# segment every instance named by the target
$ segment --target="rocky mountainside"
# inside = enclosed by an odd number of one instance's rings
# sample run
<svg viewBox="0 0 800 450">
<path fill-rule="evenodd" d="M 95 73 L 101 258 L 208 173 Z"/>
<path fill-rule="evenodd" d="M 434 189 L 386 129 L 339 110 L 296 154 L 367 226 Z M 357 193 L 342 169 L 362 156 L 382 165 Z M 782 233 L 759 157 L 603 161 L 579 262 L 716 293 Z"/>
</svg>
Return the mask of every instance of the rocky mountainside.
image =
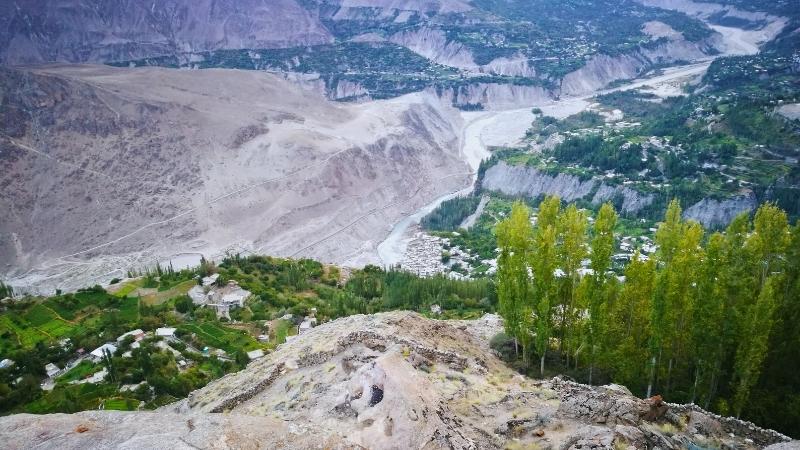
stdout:
<svg viewBox="0 0 800 450">
<path fill-rule="evenodd" d="M 191 394 L 188 399 L 154 412 L 85 412 L 72 415 L 19 415 L 0 418 L 0 436 L 7 448 L 325 448 L 426 448 L 475 449 L 508 448 L 596 449 L 633 448 L 730 448 L 753 449 L 778 444 L 775 448 L 797 448 L 786 436 L 738 420 L 718 417 L 693 406 L 671 405 L 657 398 L 642 400 L 632 396 L 621 386 L 590 387 L 561 379 L 538 381 L 516 374 L 490 352 L 487 339 L 500 329 L 500 322 L 492 315 L 476 321 L 451 322 L 426 319 L 408 311 L 364 316 L 352 316 L 321 325 L 279 347 L 276 351 L 250 364 L 245 370 L 222 378 Z"/>
<path fill-rule="evenodd" d="M 470 183 L 470 168 L 459 159 L 460 117 L 456 110 L 425 94 L 360 105 L 334 104 L 275 76 L 259 72 L 218 70 L 186 71 L 151 68 L 130 70 L 101 66 L 50 66 L 33 69 L 0 70 L 0 207 L 8 213 L 0 224 L 0 273 L 21 287 L 35 284 L 41 292 L 52 293 L 54 288 L 76 288 L 124 274 L 128 267 L 143 267 L 180 253 L 215 255 L 228 249 L 284 255 L 314 256 L 327 261 L 346 262 L 367 253 L 403 214 Z"/>
<path fill-rule="evenodd" d="M 490 191 L 494 191 L 511 196 L 517 196 L 521 195 L 532 198 L 545 195 L 557 195 L 566 202 L 572 202 L 583 199 L 588 199 L 596 206 L 619 197 L 623 199 L 621 210 L 626 213 L 634 213 L 651 204 L 654 198 L 653 194 L 643 194 L 624 186 L 612 186 L 593 178 L 584 180 L 577 176 L 563 173 L 549 174 L 532 167 L 511 165 L 504 162 L 500 162 L 487 169 L 481 183 L 481 188 Z"/>
<path fill-rule="evenodd" d="M 557 195 L 565 201 L 588 200 L 595 206 L 608 201 L 620 201 L 622 213 L 636 213 L 652 204 L 655 198 L 654 194 L 641 192 L 623 185 L 610 185 L 596 178 L 583 179 L 579 176 L 563 173 L 550 174 L 532 167 L 508 164 L 500 161 L 486 170 L 481 182 L 481 189 L 498 192 L 505 195 L 514 196 L 522 195 L 532 198 L 544 195 Z M 685 218 L 694 220 L 709 228 L 726 227 L 738 214 L 755 210 L 758 204 L 755 194 L 751 190 L 739 195 L 723 200 L 705 198 L 687 207 L 683 214 Z"/>
<path fill-rule="evenodd" d="M 645 6 L 631 0 L 582 2 L 571 0 L 562 5 L 540 0 L 531 6 L 521 1 L 422 0 L 409 2 L 374 0 L 185 1 L 160 2 L 82 0 L 78 1 L 39 0 L 28 2 L 6 2 L 0 5 L 0 65 L 13 65 L 52 62 L 83 62 L 170 66 L 255 69 L 288 73 L 291 78 L 316 81 L 307 85 L 336 100 L 360 100 L 391 97 L 432 87 L 461 107 L 495 109 L 540 103 L 560 96 L 586 94 L 617 80 L 633 78 L 656 66 L 703 58 L 720 50 L 719 35 L 697 20 L 662 8 Z M 563 28 L 565 18 L 575 22 L 577 27 Z M 359 59 L 359 53 L 373 56 Z"/>
<path fill-rule="evenodd" d="M 161 2 L 84 0 L 72 2 L 49 0 L 35 0 L 20 2 L 8 1 L 0 3 L 0 62 L 7 64 L 25 64 L 45 62 L 106 62 L 160 55 L 222 49 L 286 47 L 327 43 L 334 39 L 317 18 L 294 0 L 181 1 Z"/>
</svg>

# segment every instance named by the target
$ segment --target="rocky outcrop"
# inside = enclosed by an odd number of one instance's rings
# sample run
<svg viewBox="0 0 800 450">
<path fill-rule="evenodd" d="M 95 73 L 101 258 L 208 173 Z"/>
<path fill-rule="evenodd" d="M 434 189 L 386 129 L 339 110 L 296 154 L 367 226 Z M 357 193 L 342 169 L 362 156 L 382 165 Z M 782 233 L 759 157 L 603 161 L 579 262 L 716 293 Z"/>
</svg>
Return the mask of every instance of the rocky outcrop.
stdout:
<svg viewBox="0 0 800 450">
<path fill-rule="evenodd" d="M 487 170 L 482 181 L 482 189 L 499 192 L 506 195 L 517 196 L 521 195 L 534 198 L 543 195 L 557 195 L 563 200 L 569 202 L 581 199 L 589 199 L 593 204 L 597 204 L 622 198 L 622 211 L 628 213 L 634 213 L 642 208 L 651 204 L 654 198 L 652 194 L 643 194 L 624 186 L 614 186 L 608 185 L 594 178 L 583 180 L 577 176 L 561 173 L 550 175 L 532 167 L 514 165 L 510 165 L 504 162 L 500 162 Z"/>
<path fill-rule="evenodd" d="M 329 98 L 336 100 L 368 100 L 370 95 L 368 90 L 364 86 L 359 83 L 346 80 L 340 80 L 336 85 L 335 91 L 330 93 Z"/>
<path fill-rule="evenodd" d="M 627 187 L 611 186 L 601 183 L 595 194 L 592 198 L 592 203 L 596 205 L 609 201 L 614 201 L 620 198 L 622 199 L 621 210 L 627 213 L 634 213 L 648 206 L 652 203 L 654 198 L 652 194 L 644 194 Z"/>
<path fill-rule="evenodd" d="M 530 66 L 528 58 L 522 55 L 508 58 L 504 57 L 497 58 L 485 65 L 480 67 L 480 72 L 497 75 L 535 78 L 537 75 L 535 68 Z"/>
<path fill-rule="evenodd" d="M 457 87 L 438 90 L 438 94 L 445 100 L 458 107 L 471 106 L 478 106 L 488 110 L 495 110 L 510 109 L 525 105 L 541 104 L 553 100 L 553 92 L 539 85 L 518 85 L 507 83 L 468 83 Z"/>
<path fill-rule="evenodd" d="M 514 196 L 521 195 L 535 198 L 541 195 L 558 195 L 563 200 L 569 202 L 585 198 L 593 191 L 597 181 L 592 179 L 582 180 L 576 176 L 561 173 L 554 175 L 550 175 L 531 167 L 516 165 L 510 165 L 504 162 L 500 162 L 487 170 L 482 181 L 482 190 L 495 191 Z"/>
<path fill-rule="evenodd" d="M 595 387 L 558 379 L 536 381 L 517 374 L 495 357 L 488 347 L 488 339 L 502 328 L 496 315 L 473 321 L 437 321 L 407 311 L 347 317 L 321 325 L 278 347 L 273 353 L 253 362 L 241 372 L 224 377 L 191 394 L 189 398 L 153 412 L 85 412 L 72 415 L 17 415 L 0 418 L 0 438 L 6 447 L 79 449 L 114 448 L 260 448 L 493 449 L 508 448 L 613 449 L 628 446 L 636 448 L 757 448 L 790 440 L 785 436 L 732 419 L 719 418 L 694 407 L 667 404 L 659 398 L 640 400 L 619 386 Z"/>
<path fill-rule="evenodd" d="M 389 41 L 407 48 L 437 63 L 454 67 L 468 69 L 473 69 L 477 68 L 470 50 L 463 44 L 453 41 L 448 41 L 445 32 L 439 29 L 427 27 L 405 31 L 392 35 Z"/>
<path fill-rule="evenodd" d="M 642 73 L 655 65 L 673 63 L 680 61 L 690 61 L 706 57 L 709 53 L 713 52 L 718 44 L 718 35 L 700 42 L 690 42 L 682 39 L 670 40 L 651 48 L 647 47 L 642 47 L 628 54 L 613 57 L 601 54 L 593 57 L 581 68 L 566 75 L 561 81 L 560 92 L 567 95 L 579 95 L 593 92 L 606 86 L 613 81 L 637 78 Z"/>
<path fill-rule="evenodd" d="M 708 228 L 718 228 L 727 226 L 734 218 L 742 213 L 754 211 L 757 206 L 757 200 L 755 194 L 751 191 L 731 198 L 720 200 L 706 198 L 687 208 L 683 214 L 684 218 L 694 220 L 702 224 Z"/>
<path fill-rule="evenodd" d="M 63 450 L 127 449 L 131 450 L 154 449 L 293 449 L 330 448 L 355 449 L 360 447 L 347 443 L 342 437 L 335 434 L 321 434 L 313 424 L 294 425 L 275 418 L 239 415 L 201 414 L 192 415 L 156 412 L 140 412 L 88 411 L 75 414 L 30 415 L 24 414 L 8 417 L 0 422 L 0 432 L 4 448 L 17 450 L 39 448 L 55 448 Z"/>
</svg>

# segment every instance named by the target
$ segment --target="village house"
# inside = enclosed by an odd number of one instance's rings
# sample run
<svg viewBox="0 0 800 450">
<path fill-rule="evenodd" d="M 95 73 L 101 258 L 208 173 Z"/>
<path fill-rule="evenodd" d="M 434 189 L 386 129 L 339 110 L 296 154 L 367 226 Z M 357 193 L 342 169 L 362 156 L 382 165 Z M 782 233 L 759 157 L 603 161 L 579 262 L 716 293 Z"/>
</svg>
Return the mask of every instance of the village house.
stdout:
<svg viewBox="0 0 800 450">
<path fill-rule="evenodd" d="M 57 376 L 62 373 L 62 369 L 61 369 L 53 363 L 49 363 L 45 365 L 45 370 L 48 378 L 53 378 Z"/>
<path fill-rule="evenodd" d="M 217 273 L 210 275 L 201 279 L 202 286 L 204 287 L 208 287 L 212 285 L 216 282 L 219 277 L 219 276 L 220 275 Z"/>
<path fill-rule="evenodd" d="M 116 340 L 118 342 L 122 342 L 126 337 L 131 336 L 132 336 L 135 342 L 141 341 L 145 337 L 145 333 L 143 330 L 139 329 L 135 329 L 135 330 L 130 331 L 123 334 L 119 336 Z"/>
<path fill-rule="evenodd" d="M 219 274 L 214 274 L 218 276 L 205 277 L 202 281 L 202 286 L 197 285 L 192 287 L 187 294 L 192 300 L 195 305 L 204 306 L 214 309 L 218 317 L 225 317 L 230 319 L 229 312 L 231 308 L 239 308 L 244 307 L 245 300 L 251 295 L 251 292 L 241 288 L 235 280 L 230 280 L 223 288 L 216 288 L 212 286 L 217 279 Z"/>
<path fill-rule="evenodd" d="M 105 352 L 107 349 L 109 353 L 113 354 L 117 351 L 117 347 L 110 343 L 106 343 L 91 352 L 90 353 L 90 357 L 94 362 L 98 362 L 102 360 Z"/>
<path fill-rule="evenodd" d="M 172 338 L 176 337 L 175 336 L 176 328 L 170 327 L 160 327 L 162 328 L 157 328 L 155 333 L 157 337 Z"/>
</svg>

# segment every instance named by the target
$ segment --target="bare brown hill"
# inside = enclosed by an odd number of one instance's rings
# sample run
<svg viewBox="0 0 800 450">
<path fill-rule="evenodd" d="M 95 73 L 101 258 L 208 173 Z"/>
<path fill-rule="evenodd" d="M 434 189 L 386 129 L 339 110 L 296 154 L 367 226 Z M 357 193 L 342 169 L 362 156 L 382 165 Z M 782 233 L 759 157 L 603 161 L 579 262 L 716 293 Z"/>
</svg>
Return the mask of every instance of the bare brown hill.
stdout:
<svg viewBox="0 0 800 450">
<path fill-rule="evenodd" d="M 442 194 L 469 185 L 469 168 L 459 159 L 459 113 L 422 94 L 367 104 L 335 104 L 266 73 L 229 70 L 184 71 L 152 68 L 131 70 L 99 66 L 49 66 L 0 71 L 0 209 L 6 212 L 0 226 L 0 272 L 13 279 L 25 275 L 18 285 L 35 284 L 45 292 L 56 287 L 77 287 L 184 251 L 218 253 L 226 249 L 251 250 L 280 255 L 312 256 L 331 262 L 362 261 L 404 211 L 411 211 Z"/>
</svg>

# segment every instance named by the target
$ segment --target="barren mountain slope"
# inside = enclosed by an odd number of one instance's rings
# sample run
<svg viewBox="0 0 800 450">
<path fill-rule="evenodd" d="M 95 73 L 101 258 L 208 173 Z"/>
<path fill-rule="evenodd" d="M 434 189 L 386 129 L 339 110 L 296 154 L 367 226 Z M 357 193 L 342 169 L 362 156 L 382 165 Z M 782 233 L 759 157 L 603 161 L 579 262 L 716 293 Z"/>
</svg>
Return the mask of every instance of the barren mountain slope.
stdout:
<svg viewBox="0 0 800 450">
<path fill-rule="evenodd" d="M 460 115 L 421 94 L 388 101 L 357 105 L 334 104 L 273 76 L 257 72 L 212 70 L 188 71 L 157 69 L 130 70 L 90 66 L 54 66 L 0 72 L 2 104 L 0 115 L 0 206 L 6 213 L 0 225 L 0 271 L 13 276 L 27 275 L 17 285 L 40 284 L 40 290 L 75 287 L 125 273 L 113 270 L 152 263 L 157 259 L 190 250 L 213 254 L 232 246 L 280 255 L 308 255 L 339 263 L 367 252 L 400 216 L 442 194 L 468 185 L 469 169 L 458 157 Z"/>
<path fill-rule="evenodd" d="M 410 311 L 352 316 L 321 325 L 283 345 L 273 353 L 250 364 L 245 370 L 222 378 L 191 394 L 188 399 L 151 413 L 86 412 L 73 415 L 19 415 L 0 418 L 0 439 L 12 448 L 44 447 L 51 448 L 268 448 L 483 449 L 504 448 L 583 449 L 644 448 L 730 448 L 751 449 L 788 441 L 787 437 L 737 420 L 717 417 L 692 406 L 669 405 L 657 399 L 643 400 L 633 397 L 621 386 L 591 387 L 558 379 L 536 381 L 514 373 L 491 353 L 484 338 L 498 332 L 499 322 L 490 315 L 479 321 L 450 322 L 426 319 Z"/>
<path fill-rule="evenodd" d="M 222 49 L 285 47 L 326 43 L 332 40 L 332 36 L 313 15 L 294 0 L 247 0 L 225 1 L 201 0 L 164 2 L 85 0 L 67 2 L 58 0 L 34 0 L 18 2 L 10 1 L 0 2 L 0 63 L 13 64 L 60 61 L 65 62 L 101 62 L 175 53 Z"/>
</svg>

